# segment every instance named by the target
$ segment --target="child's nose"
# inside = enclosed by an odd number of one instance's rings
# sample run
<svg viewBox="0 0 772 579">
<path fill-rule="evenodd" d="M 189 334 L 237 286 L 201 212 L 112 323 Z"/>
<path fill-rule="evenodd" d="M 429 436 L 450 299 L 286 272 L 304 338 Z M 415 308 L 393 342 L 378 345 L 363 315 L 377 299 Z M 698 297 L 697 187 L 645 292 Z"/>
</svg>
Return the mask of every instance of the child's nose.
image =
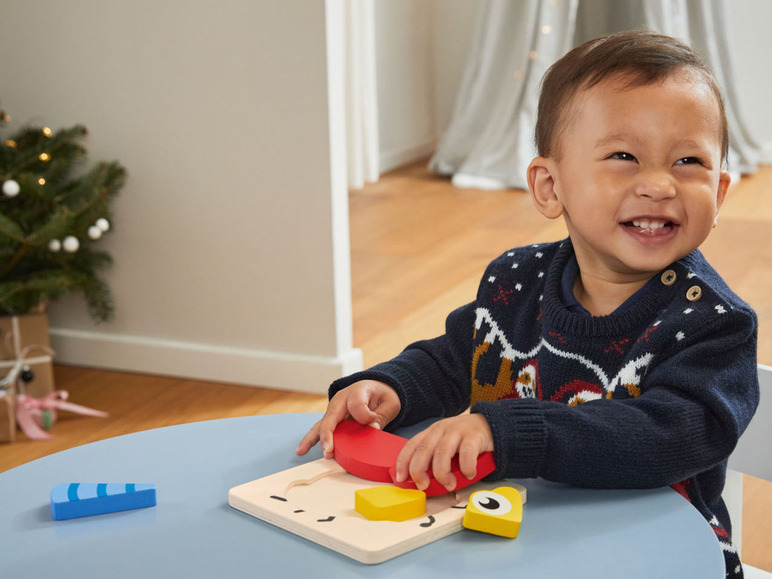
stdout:
<svg viewBox="0 0 772 579">
<path fill-rule="evenodd" d="M 637 177 L 635 184 L 635 194 L 642 197 L 647 197 L 653 200 L 663 200 L 675 197 L 676 193 L 675 185 L 670 175 L 664 171 L 657 171 L 653 170 L 651 171 L 641 172 Z"/>
</svg>

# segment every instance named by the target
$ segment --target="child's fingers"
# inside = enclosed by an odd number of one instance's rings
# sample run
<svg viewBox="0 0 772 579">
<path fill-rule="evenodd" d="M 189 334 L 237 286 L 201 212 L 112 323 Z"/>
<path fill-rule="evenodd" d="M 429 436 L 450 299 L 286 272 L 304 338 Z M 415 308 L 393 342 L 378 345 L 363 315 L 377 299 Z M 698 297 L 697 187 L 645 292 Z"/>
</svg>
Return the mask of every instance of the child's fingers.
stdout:
<svg viewBox="0 0 772 579">
<path fill-rule="evenodd" d="M 431 459 L 431 455 L 427 453 L 425 449 L 419 447 L 418 451 L 411 458 L 408 468 L 410 478 L 415 482 L 417 490 L 424 490 L 429 486 L 430 480 L 428 473 L 429 466 Z"/>
<path fill-rule="evenodd" d="M 354 420 L 360 424 L 375 426 L 376 424 L 379 429 L 382 425 L 378 422 L 379 416 L 371 408 L 371 404 L 377 408 L 377 404 L 373 404 L 373 393 L 366 389 L 360 389 L 355 391 L 348 397 L 347 406 L 348 413 Z"/>
<path fill-rule="evenodd" d="M 317 422 L 312 428 L 301 440 L 296 451 L 296 454 L 301 456 L 306 454 L 319 440 L 319 422 Z"/>
<path fill-rule="evenodd" d="M 401 405 L 397 394 L 391 387 L 376 381 L 368 380 L 359 382 L 349 398 L 348 407 L 349 414 L 359 423 L 382 429 L 398 415 Z"/>
<path fill-rule="evenodd" d="M 347 399 L 347 395 L 342 395 L 345 391 L 341 391 L 332 398 L 324 415 L 319 422 L 319 438 L 325 458 L 333 458 L 334 448 L 333 433 L 339 423 L 349 416 Z"/>
<path fill-rule="evenodd" d="M 431 465 L 434 477 L 443 485 L 455 484 L 455 477 L 451 483 L 448 478 L 450 471 L 450 460 L 455 452 L 443 444 L 437 456 L 438 448 L 443 440 L 443 428 L 433 425 L 417 435 L 406 444 L 399 456 L 397 462 L 397 481 L 406 481 L 408 474 L 419 490 L 425 490 L 431 481 L 428 472 Z"/>
<path fill-rule="evenodd" d="M 451 437 L 442 441 L 435 449 L 432 461 L 432 476 L 449 491 L 455 490 L 457 482 L 455 476 L 451 471 L 451 461 L 457 452 L 457 442 L 453 439 L 456 437 Z"/>
<path fill-rule="evenodd" d="M 431 465 L 432 477 L 450 491 L 455 490 L 458 482 L 451 469 L 453 458 L 458 455 L 459 467 L 462 474 L 470 480 L 477 475 L 477 458 L 484 452 L 493 450 L 493 442 L 487 422 L 483 416 L 475 414 L 458 416 L 439 421 L 417 435 L 406 444 L 397 460 L 396 482 L 404 482 L 409 474 L 418 488 L 424 491 L 430 480 L 427 471 Z"/>
<path fill-rule="evenodd" d="M 459 466 L 462 474 L 468 479 L 473 479 L 477 473 L 477 461 L 481 451 L 477 446 L 468 441 L 463 442 L 459 451 Z"/>
<path fill-rule="evenodd" d="M 329 402 L 327 409 L 321 420 L 317 422 L 301 440 L 296 451 L 297 455 L 304 455 L 318 442 L 320 442 L 325 458 L 332 458 L 334 454 L 334 439 L 333 434 L 339 423 L 348 418 L 352 418 L 359 423 L 381 428 L 385 426 L 398 415 L 401 405 L 397 393 L 388 385 L 375 381 L 368 380 L 358 382 L 336 393 Z"/>
<path fill-rule="evenodd" d="M 398 456 L 396 466 L 396 478 L 397 482 L 402 482 L 408 479 L 409 475 L 417 485 L 419 480 L 412 476 L 414 468 L 420 479 L 419 466 L 419 462 L 420 458 L 415 459 L 416 452 L 420 450 L 423 454 L 423 448 L 420 443 L 421 439 L 425 436 L 426 431 L 418 434 L 407 442 Z M 424 469 L 428 468 L 429 463 L 426 459 Z"/>
<path fill-rule="evenodd" d="M 387 424 L 399 413 L 400 405 L 398 395 L 388 386 L 372 381 L 362 381 L 338 392 L 331 400 L 323 417 L 302 440 L 296 452 L 301 455 L 306 453 L 315 443 L 320 442 L 325 458 L 332 458 L 334 454 L 334 439 L 333 434 L 339 423 L 348 418 L 352 418 L 359 423 L 382 428 Z"/>
</svg>

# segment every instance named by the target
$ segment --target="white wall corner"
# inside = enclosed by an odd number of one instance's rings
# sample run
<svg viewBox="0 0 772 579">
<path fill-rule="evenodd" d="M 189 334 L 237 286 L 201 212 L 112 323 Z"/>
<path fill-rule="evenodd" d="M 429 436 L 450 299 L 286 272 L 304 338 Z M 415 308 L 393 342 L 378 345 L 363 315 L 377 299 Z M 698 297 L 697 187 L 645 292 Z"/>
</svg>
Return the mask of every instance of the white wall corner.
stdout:
<svg viewBox="0 0 772 579">
<path fill-rule="evenodd" d="M 436 149 L 438 142 L 437 137 L 430 137 L 417 144 L 409 144 L 402 147 L 397 147 L 386 150 L 382 150 L 380 156 L 380 170 L 382 174 L 400 167 L 423 159 L 427 159 L 432 156 Z"/>
<path fill-rule="evenodd" d="M 362 351 L 353 347 L 353 323 L 350 264 L 350 243 L 346 133 L 345 92 L 345 51 L 344 47 L 345 17 L 343 0 L 326 0 L 327 83 L 330 155 L 330 176 L 334 297 L 336 344 L 338 358 L 345 361 L 342 368 L 345 375 L 362 369 Z"/>
</svg>

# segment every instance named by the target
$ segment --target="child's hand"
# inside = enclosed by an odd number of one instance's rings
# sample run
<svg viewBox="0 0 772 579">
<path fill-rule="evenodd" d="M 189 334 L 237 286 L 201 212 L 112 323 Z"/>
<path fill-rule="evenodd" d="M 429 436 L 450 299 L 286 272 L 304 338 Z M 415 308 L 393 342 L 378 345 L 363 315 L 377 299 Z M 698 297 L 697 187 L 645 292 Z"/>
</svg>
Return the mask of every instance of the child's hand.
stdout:
<svg viewBox="0 0 772 579">
<path fill-rule="evenodd" d="M 333 396 L 322 419 L 314 425 L 301 441 L 296 452 L 299 456 L 305 454 L 320 440 L 325 458 L 333 458 L 333 432 L 340 422 L 348 418 L 353 418 L 356 422 L 382 429 L 398 415 L 401 408 L 400 400 L 395 390 L 384 383 L 372 380 L 364 380 L 355 383 L 341 390 Z"/>
<path fill-rule="evenodd" d="M 482 453 L 493 450 L 493 440 L 490 428 L 482 414 L 465 414 L 458 416 L 440 420 L 408 441 L 398 457 L 396 468 L 396 482 L 403 482 L 410 476 L 419 490 L 426 490 L 430 481 L 427 471 L 431 467 L 433 477 L 449 491 L 455 490 L 456 482 L 455 476 L 451 472 L 451 459 L 458 453 L 460 469 L 463 475 L 472 480 L 476 474 L 477 457 Z"/>
</svg>

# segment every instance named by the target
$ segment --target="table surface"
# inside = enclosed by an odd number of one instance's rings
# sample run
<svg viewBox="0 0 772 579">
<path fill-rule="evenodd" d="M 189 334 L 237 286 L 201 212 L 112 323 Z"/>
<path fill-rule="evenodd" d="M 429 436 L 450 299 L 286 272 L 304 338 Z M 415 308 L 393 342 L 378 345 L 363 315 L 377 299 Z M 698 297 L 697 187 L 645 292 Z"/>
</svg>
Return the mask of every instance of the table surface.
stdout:
<svg viewBox="0 0 772 579">
<path fill-rule="evenodd" d="M 320 414 L 290 414 L 216 420 L 151 430 L 93 443 L 48 456 L 0 474 L 0 577 L 112 577 L 285 577 L 409 577 L 460 576 L 515 576 L 540 578 L 623 577 L 628 579 L 666 577 L 710 579 L 724 577 L 724 564 L 717 538 L 699 513 L 672 489 L 636 490 L 598 490 L 577 488 L 536 479 L 516 480 L 527 487 L 528 496 L 519 537 L 511 540 L 465 530 L 381 564 L 369 567 L 229 507 L 229 488 L 321 457 L 317 447 L 306 457 L 296 457 L 293 450 L 304 433 L 319 418 Z M 49 497 L 52 488 L 62 482 L 128 482 L 157 484 L 157 507 L 62 521 L 52 520 Z"/>
</svg>

